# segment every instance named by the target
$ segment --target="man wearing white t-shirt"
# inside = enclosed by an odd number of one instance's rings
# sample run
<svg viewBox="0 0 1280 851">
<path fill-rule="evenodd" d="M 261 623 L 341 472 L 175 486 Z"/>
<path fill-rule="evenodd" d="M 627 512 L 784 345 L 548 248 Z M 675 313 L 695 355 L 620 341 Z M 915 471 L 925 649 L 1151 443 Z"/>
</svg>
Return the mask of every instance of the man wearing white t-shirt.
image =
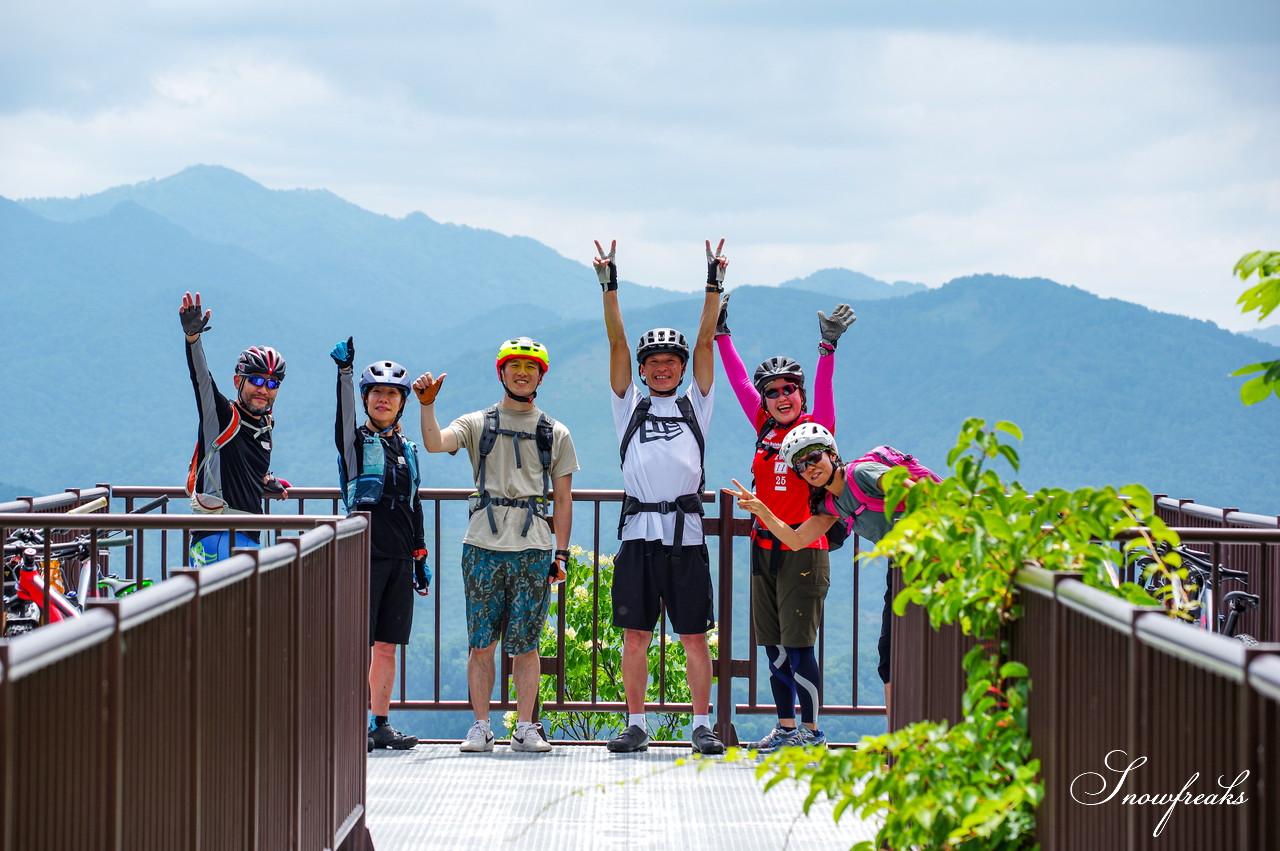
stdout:
<svg viewBox="0 0 1280 851">
<path fill-rule="evenodd" d="M 607 743 L 610 752 L 625 753 L 647 750 L 649 740 L 644 713 L 648 674 L 648 650 L 662 605 L 687 654 L 686 674 L 694 708 L 691 743 L 695 753 L 718 754 L 725 750 L 709 723 L 712 671 L 706 633 L 715 626 L 713 592 L 702 524 L 701 494 L 705 485 L 703 462 L 705 439 L 713 408 L 714 334 L 728 258 L 721 255 L 723 239 L 715 251 L 706 243 L 708 270 L 706 293 L 693 353 L 693 382 L 685 396 L 677 397 L 691 353 L 685 337 L 674 329 L 657 328 L 643 334 L 636 349 L 638 373 L 647 395 L 631 382 L 631 354 L 617 297 L 616 240 L 606 254 L 599 242 L 594 263 L 603 292 L 604 319 L 610 348 L 610 375 L 612 408 L 621 451 L 625 493 L 612 588 L 614 625 L 624 630 L 622 673 L 629 716 L 627 729 Z"/>
</svg>

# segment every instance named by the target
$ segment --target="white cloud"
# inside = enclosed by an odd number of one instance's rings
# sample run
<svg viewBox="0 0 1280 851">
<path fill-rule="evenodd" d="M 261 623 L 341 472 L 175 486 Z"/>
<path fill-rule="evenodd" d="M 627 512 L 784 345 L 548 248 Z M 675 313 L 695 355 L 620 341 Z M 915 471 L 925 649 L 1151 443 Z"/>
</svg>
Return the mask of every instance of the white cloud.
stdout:
<svg viewBox="0 0 1280 851">
<path fill-rule="evenodd" d="M 375 211 L 397 215 L 420 209 L 434 218 L 531 236 L 574 258 L 588 259 L 592 239 L 617 237 L 625 252 L 624 276 L 648 284 L 695 288 L 701 240 L 728 236 L 737 282 L 771 283 L 832 266 L 933 284 L 976 271 L 1038 276 L 1243 328 L 1227 270 L 1244 249 L 1274 246 L 1280 207 L 1279 72 L 1260 50 L 1126 39 L 1057 41 L 996 29 L 934 32 L 793 20 L 775 27 L 766 6 L 729 2 L 684 18 L 664 9 L 560 4 L 531 9 L 497 1 L 462 4 L 372 3 L 359 14 L 344 4 L 322 3 L 300 21 L 289 4 L 235 5 L 173 1 L 123 12 L 128 32 L 93 14 L 95 39 L 69 25 L 65 44 L 46 20 L 49 49 L 26 45 L 22 70 L 37 83 L 0 112 L 0 194 L 10 197 L 70 195 L 169 174 L 195 162 L 222 163 L 274 188 L 325 188 Z"/>
</svg>

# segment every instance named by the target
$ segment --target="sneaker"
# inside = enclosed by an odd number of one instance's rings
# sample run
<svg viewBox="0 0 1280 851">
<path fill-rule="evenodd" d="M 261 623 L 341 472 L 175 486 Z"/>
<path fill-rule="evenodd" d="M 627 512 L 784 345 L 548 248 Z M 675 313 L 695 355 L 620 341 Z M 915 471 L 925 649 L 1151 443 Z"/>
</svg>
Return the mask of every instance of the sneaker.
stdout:
<svg viewBox="0 0 1280 851">
<path fill-rule="evenodd" d="M 724 746 L 711 729 L 705 726 L 698 726 L 693 730 L 691 738 L 691 745 L 694 753 L 709 755 L 724 754 Z"/>
<path fill-rule="evenodd" d="M 607 748 L 610 752 L 619 753 L 630 753 L 648 750 L 649 737 L 647 731 L 636 725 L 630 725 L 619 735 L 607 743 Z"/>
<path fill-rule="evenodd" d="M 472 725 L 460 746 L 460 752 L 491 752 L 494 748 L 494 736 L 490 728 L 478 721 Z"/>
<path fill-rule="evenodd" d="M 389 748 L 397 750 L 404 750 L 414 748 L 418 743 L 418 737 L 403 735 L 390 724 L 385 724 L 376 728 L 369 733 L 368 737 L 374 748 Z"/>
<path fill-rule="evenodd" d="M 543 738 L 535 725 L 524 727 L 518 726 L 516 730 L 511 733 L 510 745 L 511 751 L 524 752 L 549 752 L 552 748 L 551 744 Z"/>
<path fill-rule="evenodd" d="M 771 732 L 760 741 L 748 746 L 762 754 L 771 753 L 786 743 L 797 732 L 795 727 L 788 728 L 779 724 L 775 726 Z"/>
<path fill-rule="evenodd" d="M 826 742 L 825 734 L 820 730 L 813 730 L 802 724 L 797 726 L 789 740 L 779 746 L 787 746 L 810 747 L 825 746 Z"/>
</svg>

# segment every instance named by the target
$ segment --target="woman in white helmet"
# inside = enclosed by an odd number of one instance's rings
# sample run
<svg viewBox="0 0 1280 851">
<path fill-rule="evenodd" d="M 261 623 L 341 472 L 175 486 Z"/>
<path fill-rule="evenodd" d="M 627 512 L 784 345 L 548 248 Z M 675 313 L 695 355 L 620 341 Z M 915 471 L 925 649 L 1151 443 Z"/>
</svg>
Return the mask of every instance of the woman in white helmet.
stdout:
<svg viewBox="0 0 1280 851">
<path fill-rule="evenodd" d="M 899 514 L 895 512 L 892 521 L 881 511 L 867 510 L 867 500 L 884 500 L 883 476 L 892 467 L 865 457 L 847 466 L 841 459 L 834 436 L 826 427 L 813 423 L 804 423 L 793 428 L 783 442 L 779 453 L 786 465 L 809 485 L 811 517 L 795 528 L 781 521 L 757 495 L 733 480 L 734 488 L 723 489 L 736 497 L 740 508 L 755 515 L 784 545 L 793 550 L 802 549 L 827 534 L 839 520 L 849 531 L 875 544 L 887 533 Z M 891 594 L 886 591 L 879 645 L 879 674 L 885 685 L 886 708 L 889 701 L 889 670 L 891 607 Z M 915 481 L 908 478 L 908 487 Z"/>
<path fill-rule="evenodd" d="M 770 688 L 777 708 L 776 726 L 752 747 L 763 754 L 784 746 L 822 744 L 826 740 L 817 723 L 821 674 L 815 647 L 830 577 L 827 539 L 821 535 L 801 549 L 788 547 L 757 521 L 751 532 L 751 606 L 755 640 L 768 659 Z M 781 522 L 793 529 L 809 519 L 809 487 L 779 456 L 780 445 L 796 427 L 814 422 L 834 431 L 835 409 L 832 381 L 837 340 L 855 319 L 848 304 L 837 305 L 830 317 L 819 310 L 819 355 L 812 386 L 812 411 L 804 370 L 794 358 L 776 355 L 763 361 L 750 378 L 733 342 L 727 322 L 728 294 L 721 301 L 715 339 L 730 385 L 756 435 L 751 471 L 760 499 Z"/>
</svg>

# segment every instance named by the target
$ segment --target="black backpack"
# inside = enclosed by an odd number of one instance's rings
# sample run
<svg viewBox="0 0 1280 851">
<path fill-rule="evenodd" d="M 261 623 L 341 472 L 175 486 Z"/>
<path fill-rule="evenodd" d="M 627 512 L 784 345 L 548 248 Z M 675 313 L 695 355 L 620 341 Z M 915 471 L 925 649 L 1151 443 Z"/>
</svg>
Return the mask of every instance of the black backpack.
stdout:
<svg viewBox="0 0 1280 851">
<path fill-rule="evenodd" d="M 705 489 L 705 439 L 694 414 L 692 403 L 685 394 L 675 399 L 680 417 L 664 417 L 651 414 L 652 396 L 646 396 L 641 399 L 634 410 L 620 442 L 620 460 L 624 463 L 629 445 L 644 421 L 686 423 L 696 441 L 703 464 L 698 488 L 695 494 L 684 495 L 669 503 L 641 503 L 635 496 L 625 495 L 619 517 L 618 533 L 621 538 L 623 525 L 630 515 L 644 511 L 678 512 L 673 555 L 679 557 L 683 532 L 684 515 L 690 513 L 703 514 L 702 493 Z"/>
<path fill-rule="evenodd" d="M 471 502 L 471 513 L 482 508 L 486 510 L 492 534 L 496 535 L 498 531 L 491 507 L 494 503 L 501 506 L 526 508 L 528 512 L 521 535 L 526 537 L 534 516 L 545 517 L 550 496 L 550 471 L 552 460 L 553 428 L 554 421 L 542 412 L 533 434 L 499 427 L 498 406 L 494 405 L 485 410 L 482 432 L 478 447 L 480 455 L 477 489 Z M 519 440 L 534 440 L 543 473 L 543 493 L 541 498 L 522 499 L 494 498 L 489 495 L 485 486 L 487 458 L 500 435 L 512 437 L 517 468 L 522 468 Z"/>
</svg>

